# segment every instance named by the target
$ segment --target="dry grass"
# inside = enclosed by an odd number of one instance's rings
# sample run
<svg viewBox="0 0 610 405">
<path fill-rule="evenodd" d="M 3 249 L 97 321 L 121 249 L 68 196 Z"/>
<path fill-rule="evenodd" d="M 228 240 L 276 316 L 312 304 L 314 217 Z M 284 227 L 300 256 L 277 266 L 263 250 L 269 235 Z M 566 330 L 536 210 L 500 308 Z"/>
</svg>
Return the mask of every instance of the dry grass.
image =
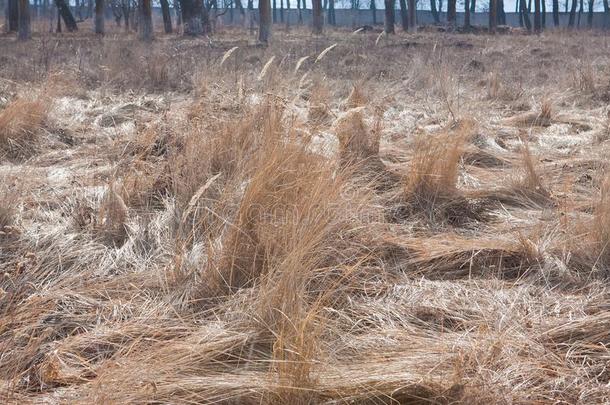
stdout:
<svg viewBox="0 0 610 405">
<path fill-rule="evenodd" d="M 41 131 L 44 127 L 48 112 L 49 106 L 47 105 L 48 101 L 42 100 L 37 100 L 33 101 L 22 98 L 18 98 L 6 105 L 0 112 L 0 153 L 13 158 L 30 156 L 35 149 L 40 137 Z"/>
<path fill-rule="evenodd" d="M 328 29 L 323 37 L 312 38 L 297 26 L 274 37 L 271 48 L 258 48 L 241 28 L 221 27 L 209 40 L 169 38 L 159 31 L 153 44 L 141 44 L 130 35 L 110 31 L 101 41 L 84 33 L 34 37 L 29 45 L 0 37 L 0 105 L 0 148 L 3 157 L 0 172 L 0 401 L 9 403 L 223 403 L 227 404 L 610 403 L 609 344 L 610 211 L 606 135 L 609 118 L 601 101 L 609 59 L 603 37 L 587 34 L 546 33 L 537 37 L 420 33 L 381 37 L 364 29 L 353 35 Z M 39 93 L 48 96 L 39 100 L 24 96 Z"/>
</svg>

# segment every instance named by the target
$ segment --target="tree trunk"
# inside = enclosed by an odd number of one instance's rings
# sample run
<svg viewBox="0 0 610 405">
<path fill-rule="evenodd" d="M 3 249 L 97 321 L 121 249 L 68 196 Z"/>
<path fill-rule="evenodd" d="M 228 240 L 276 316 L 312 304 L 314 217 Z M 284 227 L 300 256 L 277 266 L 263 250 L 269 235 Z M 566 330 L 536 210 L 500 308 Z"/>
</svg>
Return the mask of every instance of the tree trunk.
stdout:
<svg viewBox="0 0 610 405">
<path fill-rule="evenodd" d="M 492 35 L 496 33 L 497 23 L 497 0 L 490 0 L 489 21 L 489 31 Z"/>
<path fill-rule="evenodd" d="M 30 15 L 30 7 L 29 0 L 18 0 L 18 39 L 22 41 L 27 40 L 31 38 Z"/>
<path fill-rule="evenodd" d="M 557 27 L 559 26 L 559 0 L 553 0 L 552 9 L 553 14 L 553 18 L 554 26 Z M 608 0 L 604 0 L 606 1 Z"/>
<path fill-rule="evenodd" d="M 394 9 L 395 5 L 394 0 L 384 0 L 385 11 L 384 16 L 385 16 L 384 21 L 384 32 L 387 34 L 395 34 L 394 24 L 395 26 L 395 18 Z"/>
<path fill-rule="evenodd" d="M 476 0 L 470 0 L 470 12 L 471 14 L 475 14 L 476 10 Z"/>
<path fill-rule="evenodd" d="M 77 31 L 78 29 L 76 22 L 70 9 L 68 5 L 65 0 L 55 0 L 58 10 L 59 14 L 64 22 L 67 30 L 70 32 Z"/>
<path fill-rule="evenodd" d="M 416 0 L 408 0 L 408 10 L 409 24 L 408 28 L 410 32 L 415 32 L 417 29 L 417 5 Z"/>
<path fill-rule="evenodd" d="M 447 19 L 447 23 L 448 21 L 449 25 L 455 26 L 456 22 L 456 0 L 448 0 Z"/>
<path fill-rule="evenodd" d="M 546 0 L 541 0 L 541 28 L 544 30 L 546 27 Z"/>
<path fill-rule="evenodd" d="M 164 26 L 164 30 L 166 34 L 171 34 L 173 31 L 171 16 L 169 4 L 168 0 L 160 0 L 160 3 L 162 11 Z"/>
<path fill-rule="evenodd" d="M 577 5 L 577 0 L 572 0 L 572 2 L 569 17 L 568 27 L 573 28 L 574 26 L 576 13 Z"/>
<path fill-rule="evenodd" d="M 609 1 L 607 0 L 603 0 L 603 4 L 604 10 L 605 13 L 609 13 L 610 11 Z"/>
<path fill-rule="evenodd" d="M 313 32 L 315 34 L 321 34 L 323 30 L 323 24 L 322 5 L 321 0 L 312 0 L 312 4 L 313 22 L 312 20 Z"/>
<path fill-rule="evenodd" d="M 531 32 L 531 23 L 527 7 L 526 2 L 525 0 L 520 0 L 520 4 L 521 12 L 520 14 L 523 20 L 525 26 L 529 33 L 530 30 Z"/>
<path fill-rule="evenodd" d="M 581 16 L 584 11 L 584 9 L 583 0 L 580 0 L 580 5 L 579 9 L 577 22 L 577 26 L 580 27 L 581 17 Z"/>
<path fill-rule="evenodd" d="M 542 0 L 535 0 L 534 3 L 534 30 L 536 33 L 540 33 L 542 28 L 541 27 L 541 18 L 540 1 Z"/>
<path fill-rule="evenodd" d="M 140 39 L 144 41 L 151 41 L 153 37 L 152 15 L 151 0 L 139 0 L 140 17 L 139 28 L 140 35 Z"/>
<path fill-rule="evenodd" d="M 273 0 L 272 5 L 273 15 L 272 22 L 275 24 L 277 21 L 277 5 L 276 0 Z"/>
<path fill-rule="evenodd" d="M 271 32 L 271 7 L 270 0 L 259 0 L 259 34 L 258 39 L 262 44 L 267 44 L 269 40 Z"/>
<path fill-rule="evenodd" d="M 497 0 L 497 23 L 501 25 L 506 25 L 506 14 L 504 8 L 504 0 Z"/>
<path fill-rule="evenodd" d="M 197 16 L 200 22 L 201 30 L 201 34 L 207 34 L 213 31 L 210 15 L 210 9 L 213 8 L 216 16 L 217 12 L 217 4 L 215 0 L 211 0 L 208 4 L 204 4 L 203 0 L 193 0 L 194 9 Z M 216 20 L 214 19 L 214 25 Z"/>
<path fill-rule="evenodd" d="M 17 32 L 19 24 L 19 13 L 18 9 L 19 7 L 18 0 L 7 0 L 7 8 L 6 12 L 7 16 L 6 15 L 7 23 L 7 32 Z"/>
<path fill-rule="evenodd" d="M 411 10 L 407 10 L 407 7 L 406 0 L 399 0 L 400 9 L 401 23 L 402 28 L 404 32 L 408 31 L 409 27 L 409 11 Z"/>
<path fill-rule="evenodd" d="M 436 4 L 436 0 L 430 0 L 430 6 L 432 15 L 435 23 L 440 23 L 440 19 L 439 12 L 437 9 Z"/>
<path fill-rule="evenodd" d="M 335 4 L 335 0 L 329 0 L 329 5 L 328 16 L 329 24 L 334 26 L 335 24 L 336 26 Z"/>
<path fill-rule="evenodd" d="M 469 0 L 464 0 L 464 29 L 469 31 L 471 23 L 470 22 L 470 7 Z"/>
<path fill-rule="evenodd" d="M 594 0 L 588 0 L 588 25 L 589 29 L 591 29 L 593 25 L 593 14 L 594 4 Z"/>
<path fill-rule="evenodd" d="M 104 0 L 95 0 L 95 9 L 94 30 L 95 34 L 104 34 L 105 29 L 104 24 L 105 20 L 104 11 Z"/>
<path fill-rule="evenodd" d="M 202 28 L 200 14 L 200 10 L 196 10 L 194 0 L 180 0 L 180 6 L 182 13 L 183 31 L 184 35 L 195 36 L 202 34 Z"/>
<path fill-rule="evenodd" d="M 376 5 L 375 0 L 370 0 L 369 7 L 372 13 L 373 25 L 375 25 L 377 24 L 376 13 Z"/>
<path fill-rule="evenodd" d="M 298 24 L 302 24 L 303 22 L 301 8 L 301 0 L 297 0 L 297 8 L 298 20 Z"/>
</svg>

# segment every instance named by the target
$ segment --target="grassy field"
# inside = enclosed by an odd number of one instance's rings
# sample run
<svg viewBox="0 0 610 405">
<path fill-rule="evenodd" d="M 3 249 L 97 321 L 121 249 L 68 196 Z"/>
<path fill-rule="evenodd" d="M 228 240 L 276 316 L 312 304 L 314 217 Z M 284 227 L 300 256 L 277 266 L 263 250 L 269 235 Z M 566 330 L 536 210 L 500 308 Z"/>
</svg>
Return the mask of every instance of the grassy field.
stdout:
<svg viewBox="0 0 610 405">
<path fill-rule="evenodd" d="M 209 40 L 159 36 L 151 45 L 115 32 L 101 40 L 88 33 L 36 36 L 27 44 L 0 37 L 0 397 L 6 403 L 225 403 L 229 404 L 604 403 L 610 402 L 610 179 L 607 175 L 610 132 L 610 49 L 608 37 L 594 33 L 546 33 L 540 36 L 425 33 L 384 37 L 375 32 L 328 31 L 323 37 L 312 37 L 307 28 L 277 29 L 269 48 L 258 47 L 244 30 L 226 28 Z"/>
</svg>

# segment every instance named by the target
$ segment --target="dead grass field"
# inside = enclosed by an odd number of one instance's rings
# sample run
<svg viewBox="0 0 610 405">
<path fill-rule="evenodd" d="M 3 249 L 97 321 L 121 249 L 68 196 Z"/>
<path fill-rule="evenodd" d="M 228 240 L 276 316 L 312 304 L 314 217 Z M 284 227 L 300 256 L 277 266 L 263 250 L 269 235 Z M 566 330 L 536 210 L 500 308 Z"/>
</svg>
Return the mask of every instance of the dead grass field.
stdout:
<svg viewBox="0 0 610 405">
<path fill-rule="evenodd" d="M 276 30 L 272 47 L 260 49 L 243 31 L 226 29 L 210 40 L 159 36 L 150 46 L 116 33 L 101 40 L 86 33 L 36 37 L 25 45 L 0 37 L 0 397 L 4 403 L 55 403 L 400 404 L 423 403 L 589 404 L 610 402 L 610 178 L 607 173 L 610 138 L 610 49 L 608 37 L 594 33 L 547 33 L 540 36 L 486 36 L 428 33 L 381 38 L 377 33 L 332 31 L 317 39 L 304 29 Z"/>
</svg>

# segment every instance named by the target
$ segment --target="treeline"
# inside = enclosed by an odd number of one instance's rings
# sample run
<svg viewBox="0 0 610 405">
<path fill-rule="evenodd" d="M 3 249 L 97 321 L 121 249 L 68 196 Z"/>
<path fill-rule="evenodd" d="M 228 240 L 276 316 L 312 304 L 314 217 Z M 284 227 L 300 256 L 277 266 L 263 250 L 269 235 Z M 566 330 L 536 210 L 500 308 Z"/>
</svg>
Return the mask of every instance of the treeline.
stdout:
<svg viewBox="0 0 610 405">
<path fill-rule="evenodd" d="M 62 27 L 69 32 L 78 31 L 78 22 L 93 18 L 94 32 L 101 35 L 105 34 L 105 25 L 108 15 L 112 15 L 117 25 L 123 24 L 127 30 L 136 30 L 143 41 L 153 40 L 152 0 L 86 0 L 76 0 L 75 7 L 70 7 L 68 0 L 34 0 L 34 5 L 28 0 L 5 0 L 6 32 L 16 32 L 20 41 L 31 38 L 31 16 L 37 17 L 41 9 L 44 17 L 57 19 L 52 24 L 56 32 L 62 32 Z M 241 0 L 224 0 L 220 12 L 218 0 L 170 0 L 158 0 L 163 18 L 164 32 L 169 34 L 175 31 L 172 19 L 172 10 L 177 30 L 188 36 L 206 35 L 212 32 L 216 17 L 227 12 L 237 12 L 244 22 L 248 21 L 251 28 L 258 26 L 258 40 L 266 44 L 271 37 L 272 23 L 284 23 L 284 11 L 292 9 L 290 0 L 259 0 L 256 14 L 253 0 L 247 0 L 245 7 Z M 472 29 L 471 18 L 477 7 L 476 0 L 465 0 L 460 5 L 464 16 L 462 24 L 458 27 L 457 19 L 458 5 L 457 0 L 447 0 L 446 20 L 440 21 L 443 14 L 443 0 L 429 0 L 430 11 L 436 24 L 444 24 L 450 29 L 458 28 L 467 31 Z M 401 27 L 405 31 L 415 31 L 417 27 L 417 0 L 398 0 L 398 8 L 395 0 L 384 0 L 384 33 L 395 34 L 396 13 L 399 13 Z M 519 15 L 520 25 L 531 32 L 541 32 L 546 26 L 546 0 L 516 0 L 516 11 Z M 334 25 L 336 21 L 335 12 L 335 0 L 311 0 L 312 29 L 315 34 L 322 33 L 325 20 L 327 24 Z M 505 0 L 489 0 L 489 33 L 496 33 L 498 25 L 506 25 Z M 572 28 L 580 24 L 580 17 L 584 10 L 584 0 L 565 0 L 565 11 L 569 16 L 567 26 Z M 559 0 L 552 0 L 552 17 L 555 28 L 560 26 Z M 595 0 L 587 0 L 587 26 L 592 28 Z M 298 23 L 303 23 L 302 10 L 308 9 L 305 0 L 295 0 L 298 12 Z M 369 0 L 369 8 L 373 13 L 373 23 L 376 23 L 376 0 Z M 609 0 L 603 0 L 604 15 L 610 15 Z M 360 0 L 351 0 L 351 9 L 361 9 Z"/>
</svg>

